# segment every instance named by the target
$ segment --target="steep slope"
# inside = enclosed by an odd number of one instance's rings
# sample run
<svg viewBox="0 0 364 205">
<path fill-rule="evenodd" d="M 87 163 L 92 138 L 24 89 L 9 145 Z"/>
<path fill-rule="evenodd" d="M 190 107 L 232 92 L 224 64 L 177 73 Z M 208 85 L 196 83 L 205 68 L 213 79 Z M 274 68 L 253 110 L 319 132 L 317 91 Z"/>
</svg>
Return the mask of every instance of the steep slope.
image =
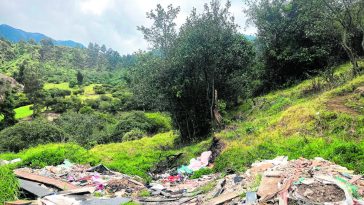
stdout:
<svg viewBox="0 0 364 205">
<path fill-rule="evenodd" d="M 37 33 L 27 32 L 20 29 L 15 28 L 5 24 L 1 24 L 3 25 L 0 25 L 0 37 L 4 38 L 10 41 L 15 43 L 21 41 L 28 41 L 31 39 L 38 43 L 43 39 L 51 38 L 43 34 L 39 33 Z M 84 46 L 80 43 L 69 40 L 53 40 L 55 45 L 72 47 L 76 47 L 83 48 Z"/>
<path fill-rule="evenodd" d="M 364 75 L 352 76 L 350 70 L 350 64 L 346 64 L 337 68 L 335 73 L 329 81 L 329 76 L 323 76 L 305 81 L 291 88 L 274 92 L 254 99 L 243 104 L 233 114 L 236 120 L 225 129 L 215 135 L 226 143 L 226 148 L 217 160 L 215 168 L 219 171 L 230 170 L 240 171 L 244 169 L 257 159 L 265 159 L 281 155 L 286 155 L 292 158 L 306 157 L 311 158 L 318 156 L 326 158 L 360 172 L 364 172 L 364 111 L 363 107 L 364 97 L 363 93 Z"/>
</svg>

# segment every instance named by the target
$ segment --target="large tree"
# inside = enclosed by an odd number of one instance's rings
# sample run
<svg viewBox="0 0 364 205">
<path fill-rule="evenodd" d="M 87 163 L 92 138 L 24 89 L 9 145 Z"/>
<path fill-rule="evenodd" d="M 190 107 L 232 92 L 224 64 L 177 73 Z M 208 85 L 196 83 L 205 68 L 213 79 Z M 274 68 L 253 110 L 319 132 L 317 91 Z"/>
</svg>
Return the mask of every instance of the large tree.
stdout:
<svg viewBox="0 0 364 205">
<path fill-rule="evenodd" d="M 180 131 L 182 140 L 186 142 L 207 136 L 212 130 L 221 123 L 221 116 L 219 112 L 219 104 L 231 104 L 237 101 L 238 96 L 247 95 L 248 86 L 246 86 L 250 80 L 252 76 L 248 74 L 251 68 L 251 62 L 254 57 L 252 46 L 243 36 L 237 32 L 237 27 L 229 11 L 230 4 L 229 0 L 225 6 L 221 6 L 219 1 L 213 1 L 209 4 L 206 4 L 203 12 L 199 15 L 194 9 L 176 37 L 169 44 L 169 48 L 163 49 L 164 44 L 155 44 L 158 40 L 158 35 L 153 36 L 149 39 L 158 50 L 165 50 L 162 61 L 151 61 L 156 64 L 153 75 L 143 74 L 148 78 L 155 79 L 148 81 L 154 83 L 153 85 L 163 97 L 165 108 L 172 114 L 175 124 Z M 155 25 L 162 26 L 155 22 Z M 161 10 L 160 6 L 156 10 Z M 159 62 L 162 66 L 157 66 Z"/>
<path fill-rule="evenodd" d="M 252 21 L 258 29 L 257 41 L 260 59 L 263 63 L 266 72 L 265 79 L 265 90 L 269 90 L 288 82 L 304 78 L 306 73 L 313 73 L 332 64 L 332 59 L 340 60 L 341 52 L 339 34 L 333 25 L 322 20 L 322 6 L 319 1 L 311 0 L 259 0 L 257 1 L 249 1 L 249 6 L 248 13 Z"/>
<path fill-rule="evenodd" d="M 43 91 L 43 82 L 41 70 L 39 66 L 40 65 L 33 65 L 28 63 L 27 66 L 24 71 L 24 91 L 26 94 L 29 100 L 33 105 L 32 107 L 33 111 L 33 118 L 39 114 L 43 108 L 44 106 L 44 102 L 45 95 Z"/>
<path fill-rule="evenodd" d="M 137 28 L 144 34 L 144 38 L 152 44 L 153 48 L 159 50 L 163 56 L 167 56 L 168 52 L 172 45 L 177 35 L 175 30 L 176 25 L 175 20 L 180 10 L 179 6 L 175 8 L 171 5 L 168 5 L 167 9 L 164 9 L 159 3 L 156 9 L 149 12 L 147 12 L 147 18 L 153 20 L 153 25 L 150 27 L 141 26 Z"/>
</svg>

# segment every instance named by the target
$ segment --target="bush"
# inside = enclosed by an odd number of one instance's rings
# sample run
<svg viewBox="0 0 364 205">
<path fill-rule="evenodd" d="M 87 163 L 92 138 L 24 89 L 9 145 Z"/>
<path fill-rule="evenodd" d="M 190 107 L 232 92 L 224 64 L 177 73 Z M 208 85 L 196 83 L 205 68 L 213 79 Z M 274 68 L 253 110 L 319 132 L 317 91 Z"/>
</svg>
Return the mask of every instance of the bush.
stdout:
<svg viewBox="0 0 364 205">
<path fill-rule="evenodd" d="M 86 106 L 82 107 L 79 111 L 80 114 L 90 114 L 94 112 L 94 110 L 89 106 Z"/>
<path fill-rule="evenodd" d="M 101 101 L 98 99 L 87 99 L 86 101 L 86 105 L 90 106 L 92 109 L 99 109 L 100 103 Z"/>
<path fill-rule="evenodd" d="M 56 88 L 52 88 L 52 89 L 47 90 L 48 94 L 53 98 L 60 97 L 64 97 L 70 95 L 71 95 L 71 91 L 69 90 L 65 90 Z"/>
<path fill-rule="evenodd" d="M 93 87 L 93 91 L 94 90 L 96 94 L 105 94 L 106 93 L 106 89 L 101 85 L 97 85 Z"/>
<path fill-rule="evenodd" d="M 83 94 L 84 93 L 84 89 L 76 89 L 78 90 L 74 90 L 73 93 L 75 95 Z"/>
<path fill-rule="evenodd" d="M 145 116 L 152 121 L 155 126 L 159 128 L 158 129 L 156 132 L 164 132 L 172 130 L 172 121 L 171 117 L 167 114 L 165 113 L 156 112 L 152 113 L 145 113 Z"/>
<path fill-rule="evenodd" d="M 2 204 L 6 201 L 15 200 L 18 194 L 19 184 L 17 179 L 14 175 L 11 169 L 10 169 L 6 166 L 0 166 L 0 204 Z"/>
<path fill-rule="evenodd" d="M 62 130 L 50 123 L 46 121 L 40 120 L 35 120 L 30 122 L 25 122 L 19 123 L 11 127 L 5 129 L 0 132 L 0 150 L 5 151 L 10 151 L 17 152 L 23 149 L 41 144 L 44 144 L 52 142 L 63 142 L 67 139 L 66 135 Z"/>
<path fill-rule="evenodd" d="M 73 79 L 69 81 L 69 87 L 72 88 L 76 87 L 78 84 L 78 82 L 74 79 Z"/>
<path fill-rule="evenodd" d="M 126 134 L 126 133 L 131 131 L 134 130 L 139 130 L 146 133 L 151 134 L 156 133 L 161 127 L 153 120 L 148 118 L 144 113 L 145 112 L 137 111 L 127 113 L 123 114 L 120 118 L 120 122 L 116 125 L 116 127 L 114 131 L 113 138 L 114 141 L 118 141 L 122 139 L 120 138 Z"/>
<path fill-rule="evenodd" d="M 129 141 L 141 139 L 142 137 L 146 135 L 146 133 L 141 130 L 137 129 L 134 129 L 130 131 L 126 133 L 125 133 L 122 139 L 122 141 Z"/>
<path fill-rule="evenodd" d="M 83 146 L 88 148 L 100 143 L 105 143 L 110 142 L 110 131 L 109 127 L 113 124 L 109 121 L 113 119 L 109 119 L 104 115 L 98 115 L 94 113 L 83 112 L 78 113 L 70 111 L 70 112 L 65 113 L 58 119 L 54 122 L 69 136 L 69 141 L 78 143 Z"/>
</svg>

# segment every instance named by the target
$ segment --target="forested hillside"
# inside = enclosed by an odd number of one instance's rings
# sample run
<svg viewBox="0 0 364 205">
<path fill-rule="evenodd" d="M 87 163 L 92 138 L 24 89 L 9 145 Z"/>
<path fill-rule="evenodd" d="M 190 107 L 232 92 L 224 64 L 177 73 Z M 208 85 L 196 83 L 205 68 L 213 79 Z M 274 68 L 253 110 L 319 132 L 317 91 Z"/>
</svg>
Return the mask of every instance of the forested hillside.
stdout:
<svg viewBox="0 0 364 205">
<path fill-rule="evenodd" d="M 248 1 L 244 11 L 257 29 L 256 37 L 248 37 L 241 32 L 230 11 L 231 3 L 212 0 L 202 11 L 192 10 L 184 23 L 177 29 L 176 20 L 182 8 L 172 5 L 165 7 L 158 5 L 145 16 L 153 23 L 136 27 L 151 46 L 150 50 L 121 56 L 117 51 L 91 42 L 87 48 L 76 48 L 55 45 L 51 39 L 45 38 L 38 44 L 32 40 L 15 43 L 4 39 L 0 40 L 0 159 L 10 160 L 18 157 L 22 161 L 5 169 L 12 169 L 25 166 L 36 168 L 61 164 L 65 158 L 77 163 L 95 165 L 101 163 L 113 170 L 126 174 L 141 176 L 146 183 L 154 179 L 150 172 L 160 167 L 173 156 L 178 156 L 172 165 L 164 165 L 166 170 L 178 167 L 205 151 L 213 150 L 213 169 L 205 169 L 193 176 L 200 176 L 204 172 L 238 173 L 244 171 L 255 161 L 284 155 L 292 159 L 322 157 L 360 173 L 364 173 L 364 59 L 364 2 L 360 0 L 347 1 L 331 0 L 271 0 Z"/>
</svg>

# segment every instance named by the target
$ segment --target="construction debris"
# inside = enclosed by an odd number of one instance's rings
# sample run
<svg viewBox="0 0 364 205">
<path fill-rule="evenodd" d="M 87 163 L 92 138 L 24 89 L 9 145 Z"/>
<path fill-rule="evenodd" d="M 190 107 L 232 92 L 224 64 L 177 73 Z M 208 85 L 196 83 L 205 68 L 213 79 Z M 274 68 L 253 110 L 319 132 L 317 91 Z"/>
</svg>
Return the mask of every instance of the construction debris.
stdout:
<svg viewBox="0 0 364 205">
<path fill-rule="evenodd" d="M 288 157 L 278 157 L 272 160 L 266 160 L 254 163 L 246 172 L 227 175 L 215 174 L 204 175 L 197 179 L 190 179 L 191 174 L 195 171 L 208 166 L 211 156 L 211 152 L 203 152 L 200 157 L 191 160 L 189 165 L 171 169 L 167 169 L 165 173 L 156 174 L 153 182 L 145 185 L 137 178 L 114 172 L 102 165 L 92 167 L 85 165 L 78 165 L 65 160 L 63 164 L 56 166 L 51 166 L 40 169 L 21 168 L 14 171 L 20 180 L 21 188 L 39 197 L 40 205 L 61 205 L 75 204 L 79 205 L 100 204 L 121 204 L 132 200 L 139 203 L 148 205 L 161 204 L 210 204 L 214 205 L 221 204 L 245 204 L 249 205 L 258 204 L 286 205 L 291 204 L 323 204 L 327 205 L 346 204 L 364 204 L 364 178 L 360 175 L 356 175 L 346 168 L 320 158 L 315 158 L 311 160 L 300 158 L 296 160 L 288 160 Z"/>
</svg>

